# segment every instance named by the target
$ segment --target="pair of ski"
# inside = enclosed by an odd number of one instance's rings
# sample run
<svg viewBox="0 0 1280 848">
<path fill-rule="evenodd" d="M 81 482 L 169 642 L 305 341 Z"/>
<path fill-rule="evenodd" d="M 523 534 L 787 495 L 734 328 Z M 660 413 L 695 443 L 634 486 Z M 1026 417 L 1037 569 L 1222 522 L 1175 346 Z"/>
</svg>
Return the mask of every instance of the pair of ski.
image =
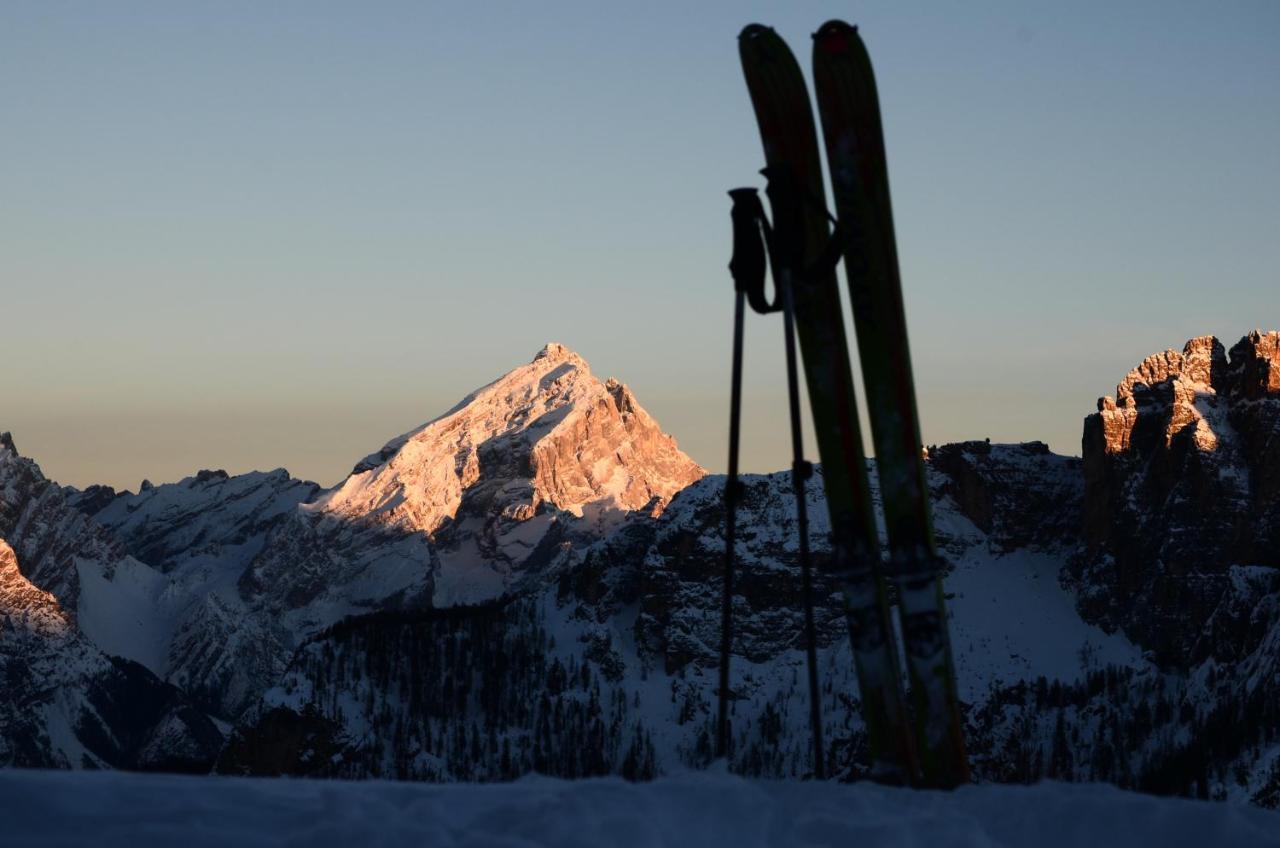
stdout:
<svg viewBox="0 0 1280 848">
<path fill-rule="evenodd" d="M 799 511 L 816 776 L 823 776 L 823 761 L 803 493 L 807 468 L 800 443 L 793 332 L 799 341 L 832 528 L 830 575 L 842 592 L 867 733 L 872 779 L 905 785 L 950 788 L 969 778 L 941 580 L 942 562 L 935 550 L 908 345 L 877 93 L 869 57 L 855 27 L 831 20 L 814 35 L 814 79 L 834 193 L 837 225 L 832 235 L 815 126 L 804 76 L 786 43 L 771 28 L 750 24 L 738 37 L 741 60 L 764 146 L 771 226 L 753 189 L 734 190 L 736 311 L 730 469 L 721 680 L 720 748 L 726 754 L 728 677 L 735 510 L 739 496 L 737 457 L 743 299 L 759 312 L 783 310 L 786 330 L 794 461 L 793 478 Z M 888 562 L 880 554 L 836 275 L 839 257 L 845 261 L 888 540 Z M 897 636 L 890 607 L 890 585 L 896 592 L 909 688 L 903 687 Z M 769 303 L 763 293 L 766 262 L 772 268 L 777 302 Z"/>
</svg>

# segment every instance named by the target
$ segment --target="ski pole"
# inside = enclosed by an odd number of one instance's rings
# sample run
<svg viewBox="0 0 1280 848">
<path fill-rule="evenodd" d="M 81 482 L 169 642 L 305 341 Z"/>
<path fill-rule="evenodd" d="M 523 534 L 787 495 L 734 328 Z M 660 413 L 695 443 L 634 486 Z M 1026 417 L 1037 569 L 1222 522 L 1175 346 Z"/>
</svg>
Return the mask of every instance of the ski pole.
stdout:
<svg viewBox="0 0 1280 848">
<path fill-rule="evenodd" d="M 728 706 L 732 636 L 732 611 L 733 581 L 736 562 L 736 510 L 740 492 L 738 461 L 740 441 L 742 368 L 745 305 L 750 278 L 764 275 L 763 248 L 759 241 L 759 225 L 751 205 L 759 206 L 755 189 L 731 190 L 734 245 L 730 268 L 734 280 L 735 300 L 731 377 L 731 398 L 728 473 L 724 493 L 726 520 L 719 677 L 717 739 L 716 758 L 729 758 L 729 725 Z"/>
<path fill-rule="evenodd" d="M 810 701 L 810 714 L 814 751 L 814 777 L 820 780 L 825 778 L 825 757 L 816 651 L 816 632 L 813 607 L 812 576 L 805 483 L 813 473 L 812 464 L 804 459 L 794 324 L 791 273 L 787 271 L 777 275 L 783 307 L 789 413 L 793 459 L 792 466 L 792 482 L 796 501 L 797 531 L 799 535 L 799 556 L 802 574 L 802 593 Z"/>
</svg>

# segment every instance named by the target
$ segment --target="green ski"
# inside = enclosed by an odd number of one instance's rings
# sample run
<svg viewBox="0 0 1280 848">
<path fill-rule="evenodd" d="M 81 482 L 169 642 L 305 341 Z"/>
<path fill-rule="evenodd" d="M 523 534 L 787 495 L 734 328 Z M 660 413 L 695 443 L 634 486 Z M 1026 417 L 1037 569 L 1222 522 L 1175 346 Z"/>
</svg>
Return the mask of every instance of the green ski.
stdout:
<svg viewBox="0 0 1280 848">
<path fill-rule="evenodd" d="M 881 564 L 834 264 L 821 268 L 830 240 L 816 130 L 808 93 L 800 68 L 786 43 L 770 28 L 754 24 L 745 28 L 739 36 L 740 57 L 764 146 L 773 219 L 773 264 L 776 274 L 786 274 L 793 297 L 795 323 L 811 405 L 832 530 L 833 555 L 829 570 L 843 593 L 872 763 L 872 778 L 888 782 L 915 783 L 919 772 L 902 689 L 897 651 Z"/>
<path fill-rule="evenodd" d="M 915 744 L 926 786 L 953 787 L 969 780 L 941 577 L 944 564 L 935 550 L 889 193 L 887 167 L 877 92 L 869 56 L 854 26 L 830 20 L 814 36 L 814 80 L 830 169 L 871 425 L 889 545 L 890 575 L 897 586 L 915 729 Z"/>
</svg>

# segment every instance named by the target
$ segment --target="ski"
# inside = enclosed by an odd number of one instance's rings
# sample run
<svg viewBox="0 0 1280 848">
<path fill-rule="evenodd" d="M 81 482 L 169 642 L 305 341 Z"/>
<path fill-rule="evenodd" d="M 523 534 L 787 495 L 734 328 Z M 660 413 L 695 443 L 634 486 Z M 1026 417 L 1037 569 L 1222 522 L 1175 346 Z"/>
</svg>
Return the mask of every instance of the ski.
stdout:
<svg viewBox="0 0 1280 848">
<path fill-rule="evenodd" d="M 889 572 L 898 592 L 916 743 L 925 786 L 953 787 L 969 780 L 941 576 L 944 564 L 935 549 L 890 201 L 886 159 L 877 92 L 870 59 L 856 28 L 839 21 L 829 21 L 815 35 L 813 63 L 815 86 L 830 170 L 874 446 L 889 546 Z"/>
<path fill-rule="evenodd" d="M 913 784 L 918 772 L 899 671 L 898 656 L 878 546 L 834 263 L 822 263 L 831 243 L 815 123 L 803 75 L 790 49 L 773 29 L 753 23 L 739 34 L 740 58 L 763 143 L 769 182 L 767 190 L 773 215 L 772 264 L 776 276 L 785 275 L 779 286 L 791 292 L 795 326 L 809 395 L 832 530 L 832 556 L 828 570 L 842 592 L 866 727 L 874 780 Z"/>
</svg>

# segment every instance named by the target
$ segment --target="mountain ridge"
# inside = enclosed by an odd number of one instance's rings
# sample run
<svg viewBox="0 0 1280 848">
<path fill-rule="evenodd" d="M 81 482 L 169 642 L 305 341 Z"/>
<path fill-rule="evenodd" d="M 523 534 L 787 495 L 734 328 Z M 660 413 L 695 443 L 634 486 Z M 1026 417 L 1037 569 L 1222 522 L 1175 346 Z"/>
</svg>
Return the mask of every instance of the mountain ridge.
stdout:
<svg viewBox="0 0 1280 848">
<path fill-rule="evenodd" d="M 724 479 L 692 464 L 618 381 L 599 381 L 572 350 L 549 344 L 538 356 L 357 463 L 348 479 L 327 490 L 280 472 L 204 473 L 132 494 L 58 488 L 7 448 L 0 453 L 0 539 L 16 514 L 41 513 L 29 526 L 70 553 L 43 557 L 36 587 L 60 587 L 81 628 L 101 636 L 115 619 L 160 610 L 164 651 L 137 659 L 235 729 L 217 765 L 221 771 L 452 780 L 507 778 L 532 769 L 565 776 L 620 772 L 638 778 L 709 759 Z M 1256 729 L 1280 726 L 1269 712 L 1280 661 L 1280 563 L 1235 562 L 1229 546 L 1213 556 L 1196 595 L 1170 593 L 1171 571 L 1122 548 L 1128 527 L 1175 540 L 1189 558 L 1216 512 L 1181 509 L 1165 492 L 1231 491 L 1260 508 L 1259 533 L 1272 533 L 1272 463 L 1280 454 L 1280 334 L 1254 332 L 1221 357 L 1216 339 L 1150 358 L 1122 381 L 1114 416 L 1087 419 L 1082 459 L 1054 455 L 1042 444 L 962 443 L 929 448 L 927 461 L 940 547 L 952 562 L 947 585 L 976 768 L 988 780 L 1101 779 L 1158 790 L 1280 802 L 1280 741 Z M 756 774 L 804 774 L 805 762 L 794 525 L 787 473 L 744 478 L 742 576 L 736 597 L 734 768 Z M 845 777 L 858 777 L 864 747 L 839 599 L 823 581 L 825 509 L 816 477 L 808 493 L 818 580 L 818 615 L 831 760 Z M 1204 754 L 1175 743 L 1218 727 L 1219 746 Z M 1144 723 L 1134 724 L 1125 696 L 1156 704 Z M 63 575 L 79 544 L 104 555 Z M 1160 643 L 1169 627 L 1204 638 Z M 1219 474 L 1244 462 L 1248 475 Z"/>
</svg>

